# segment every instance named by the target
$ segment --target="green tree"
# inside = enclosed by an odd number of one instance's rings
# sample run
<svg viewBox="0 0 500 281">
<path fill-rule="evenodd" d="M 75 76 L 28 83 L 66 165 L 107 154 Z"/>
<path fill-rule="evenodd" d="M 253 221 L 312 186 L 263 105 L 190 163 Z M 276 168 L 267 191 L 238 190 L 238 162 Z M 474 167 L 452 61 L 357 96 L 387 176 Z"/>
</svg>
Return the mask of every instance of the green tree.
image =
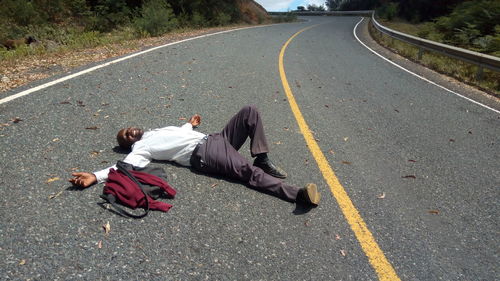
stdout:
<svg viewBox="0 0 500 281">
<path fill-rule="evenodd" d="M 177 20 L 170 6 L 166 1 L 160 0 L 149 0 L 145 2 L 140 11 L 140 17 L 136 18 L 134 23 L 137 29 L 143 34 L 148 34 L 153 36 L 157 36 L 167 32 L 177 27 Z"/>
</svg>

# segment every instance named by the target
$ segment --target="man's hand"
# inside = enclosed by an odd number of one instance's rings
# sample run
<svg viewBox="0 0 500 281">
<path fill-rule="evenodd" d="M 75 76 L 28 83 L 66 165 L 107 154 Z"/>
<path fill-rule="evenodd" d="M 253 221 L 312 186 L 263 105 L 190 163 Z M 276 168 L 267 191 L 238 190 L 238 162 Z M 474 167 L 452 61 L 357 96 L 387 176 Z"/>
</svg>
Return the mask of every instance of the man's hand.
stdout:
<svg viewBox="0 0 500 281">
<path fill-rule="evenodd" d="M 72 173 L 73 178 L 68 181 L 77 186 L 84 188 L 88 187 L 93 184 L 97 182 L 96 176 L 95 175 L 91 173 L 81 172 Z"/>
<path fill-rule="evenodd" d="M 188 123 L 191 123 L 193 127 L 196 127 L 200 125 L 201 121 L 201 116 L 197 114 L 193 115 L 189 120 Z"/>
</svg>

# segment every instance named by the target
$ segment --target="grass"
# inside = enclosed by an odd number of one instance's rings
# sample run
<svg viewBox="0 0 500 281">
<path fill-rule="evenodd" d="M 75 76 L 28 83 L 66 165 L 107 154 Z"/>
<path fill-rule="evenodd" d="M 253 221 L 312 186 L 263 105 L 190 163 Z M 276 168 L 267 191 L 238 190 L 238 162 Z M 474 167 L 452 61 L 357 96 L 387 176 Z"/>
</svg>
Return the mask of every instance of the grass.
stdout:
<svg viewBox="0 0 500 281">
<path fill-rule="evenodd" d="M 426 51 L 423 52 L 421 59 L 418 58 L 419 49 L 415 46 L 392 38 L 378 31 L 370 23 L 369 28 L 371 36 L 381 45 L 400 55 L 434 70 L 440 73 L 448 75 L 458 80 L 478 88 L 500 99 L 500 73 L 484 68 L 481 81 L 477 79 L 478 66 L 459 60 L 442 55 L 438 53 Z M 424 26 L 411 24 L 395 20 L 391 22 L 383 21 L 383 25 L 395 30 L 412 35 L 417 36 Z"/>
</svg>

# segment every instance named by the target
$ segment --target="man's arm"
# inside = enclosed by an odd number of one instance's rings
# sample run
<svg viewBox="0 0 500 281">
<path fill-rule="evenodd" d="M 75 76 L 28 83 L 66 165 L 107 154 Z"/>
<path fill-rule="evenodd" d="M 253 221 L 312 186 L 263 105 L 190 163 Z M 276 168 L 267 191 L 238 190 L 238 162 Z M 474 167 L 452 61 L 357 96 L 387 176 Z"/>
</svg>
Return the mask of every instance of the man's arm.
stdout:
<svg viewBox="0 0 500 281">
<path fill-rule="evenodd" d="M 188 123 L 190 123 L 192 126 L 194 128 L 200 125 L 201 123 L 201 116 L 198 114 L 193 115 L 189 120 Z"/>
<path fill-rule="evenodd" d="M 96 176 L 94 174 L 85 172 L 74 172 L 76 173 L 72 173 L 73 178 L 68 181 L 77 186 L 84 188 L 88 187 L 97 182 Z"/>
</svg>

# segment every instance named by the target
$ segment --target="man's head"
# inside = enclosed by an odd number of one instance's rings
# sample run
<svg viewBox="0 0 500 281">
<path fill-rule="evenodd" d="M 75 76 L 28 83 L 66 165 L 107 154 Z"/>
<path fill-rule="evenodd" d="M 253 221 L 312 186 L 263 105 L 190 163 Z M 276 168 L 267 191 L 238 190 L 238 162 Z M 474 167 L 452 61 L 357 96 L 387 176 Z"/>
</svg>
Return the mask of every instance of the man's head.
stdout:
<svg viewBox="0 0 500 281">
<path fill-rule="evenodd" d="M 144 132 L 142 129 L 134 127 L 129 127 L 131 128 L 122 129 L 118 132 L 117 137 L 117 141 L 120 147 L 124 148 L 125 149 L 131 149 L 131 147 L 135 142 L 140 140 L 142 137 Z"/>
</svg>

